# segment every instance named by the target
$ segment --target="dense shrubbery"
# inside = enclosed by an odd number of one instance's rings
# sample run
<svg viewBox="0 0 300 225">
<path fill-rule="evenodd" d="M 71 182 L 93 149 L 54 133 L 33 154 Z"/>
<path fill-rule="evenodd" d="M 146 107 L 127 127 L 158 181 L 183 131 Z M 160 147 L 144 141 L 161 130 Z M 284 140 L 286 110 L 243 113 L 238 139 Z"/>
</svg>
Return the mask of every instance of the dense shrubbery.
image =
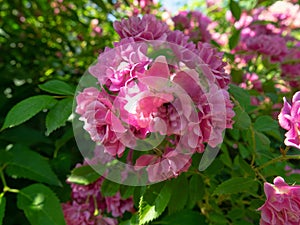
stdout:
<svg viewBox="0 0 300 225">
<path fill-rule="evenodd" d="M 300 194 L 299 160 L 300 132 L 300 8 L 297 1 L 208 1 L 194 4 L 172 16 L 153 0 L 115 1 L 24 1 L 3 2 L 0 7 L 0 60 L 2 79 L 1 94 L 0 173 L 0 224 L 64 225 L 103 224 L 170 224 L 175 225 L 192 224 L 299 224 Z"/>
</svg>

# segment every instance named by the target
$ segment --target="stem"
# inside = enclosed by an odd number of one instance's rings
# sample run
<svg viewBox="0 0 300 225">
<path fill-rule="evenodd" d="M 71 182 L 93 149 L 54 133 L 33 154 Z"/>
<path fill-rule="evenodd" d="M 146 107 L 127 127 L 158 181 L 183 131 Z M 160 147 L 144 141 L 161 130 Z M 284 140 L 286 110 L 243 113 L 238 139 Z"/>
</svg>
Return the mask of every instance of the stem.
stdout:
<svg viewBox="0 0 300 225">
<path fill-rule="evenodd" d="M 250 128 L 251 132 L 251 136 L 253 144 L 253 151 L 252 155 L 251 166 L 253 166 L 255 162 L 256 155 L 255 150 L 256 152 L 256 143 L 255 136 L 255 132 L 252 125 L 251 126 Z"/>
<path fill-rule="evenodd" d="M 0 174 L 1 180 L 3 184 L 3 191 L 0 195 L 0 197 L 4 195 L 6 192 L 19 193 L 19 190 L 17 189 L 13 189 L 7 186 L 7 185 L 3 171 L 6 166 L 6 164 L 4 164 L 0 169 Z"/>
<path fill-rule="evenodd" d="M 6 166 L 7 165 L 3 165 L 0 170 L 0 175 L 2 183 L 3 183 L 4 189 L 8 186 L 7 185 L 4 175 L 3 171 Z"/>
<path fill-rule="evenodd" d="M 256 168 L 258 170 L 260 170 L 272 164 L 277 162 L 291 160 L 291 159 L 300 160 L 300 155 L 282 155 L 280 156 L 275 158 Z"/>
</svg>

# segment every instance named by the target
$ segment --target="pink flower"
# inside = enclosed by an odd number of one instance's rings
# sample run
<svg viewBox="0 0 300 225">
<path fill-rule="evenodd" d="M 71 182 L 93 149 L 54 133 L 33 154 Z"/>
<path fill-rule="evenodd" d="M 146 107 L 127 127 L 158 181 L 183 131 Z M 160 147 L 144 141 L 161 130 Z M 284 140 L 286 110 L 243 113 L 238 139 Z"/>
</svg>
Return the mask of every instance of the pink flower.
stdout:
<svg viewBox="0 0 300 225">
<path fill-rule="evenodd" d="M 262 91 L 262 84 L 260 80 L 258 75 L 255 73 L 246 73 L 243 77 L 244 82 L 240 84 L 241 87 L 247 89 L 252 89 L 256 90 L 260 92 Z"/>
<path fill-rule="evenodd" d="M 128 19 L 122 19 L 122 21 L 115 21 L 114 24 L 114 28 L 121 38 L 133 37 L 135 41 L 156 40 L 165 40 L 166 38 L 166 34 L 169 30 L 167 24 L 156 19 L 154 15 L 147 14 L 142 17 L 142 19 L 138 17 L 132 17 Z"/>
<path fill-rule="evenodd" d="M 212 147 L 215 147 L 223 141 L 223 131 L 227 128 L 232 128 L 233 121 L 232 120 L 235 114 L 232 109 L 234 105 L 230 101 L 228 92 L 222 89 L 218 89 L 216 85 L 210 85 L 210 92 L 205 94 L 201 97 L 200 104 L 198 105 L 199 111 L 200 128 L 203 136 L 203 141 L 207 143 Z"/>
<path fill-rule="evenodd" d="M 122 134 L 126 132 L 125 128 L 121 124 L 120 120 L 115 116 L 112 110 L 112 104 L 110 100 L 111 97 L 103 90 L 100 93 L 96 88 L 90 87 L 92 88 L 87 88 L 76 97 L 77 105 L 76 109 L 76 113 L 81 114 L 80 120 L 84 121 L 84 129 L 89 133 L 92 140 L 100 143 L 104 145 L 105 151 L 114 156 L 118 155 L 120 157 L 124 153 L 125 147 L 119 140 L 117 133 Z"/>
<path fill-rule="evenodd" d="M 134 206 L 132 197 L 131 197 L 127 199 L 122 199 L 119 191 L 118 193 L 117 191 L 116 195 L 110 197 L 106 197 L 105 200 L 107 207 L 106 209 L 108 213 L 111 213 L 113 217 L 119 217 L 123 215 L 126 211 L 133 211 L 133 208 Z"/>
<path fill-rule="evenodd" d="M 175 28 L 179 30 L 184 30 L 190 28 L 190 22 L 188 16 L 188 12 L 186 11 L 182 11 L 177 15 L 172 18 L 172 19 L 175 25 Z"/>
<path fill-rule="evenodd" d="M 133 201 L 132 197 L 125 199 L 121 198 L 120 192 L 117 192 L 114 196 L 106 197 L 102 196 L 101 192 L 101 188 L 105 177 L 101 177 L 94 182 L 88 185 L 82 185 L 71 183 L 72 192 L 71 194 L 72 200 L 70 203 L 66 203 L 62 204 L 63 209 L 65 218 L 68 225 L 113 225 L 117 224 L 117 220 L 102 216 L 106 213 L 111 213 L 113 217 L 122 217 L 126 211 L 133 212 L 134 210 Z M 76 167 L 80 167 L 79 163 Z"/>
<path fill-rule="evenodd" d="M 290 49 L 289 48 L 288 53 L 284 59 L 282 64 L 281 65 L 282 74 L 281 75 L 284 79 L 288 81 L 291 87 L 299 88 L 298 87 L 300 86 L 300 45 L 298 48 L 297 45 Z"/>
<path fill-rule="evenodd" d="M 223 53 L 218 51 L 209 44 L 207 43 L 203 43 L 199 42 L 198 41 L 196 54 L 202 59 L 204 63 L 208 64 L 208 65 L 216 80 L 216 81 L 222 89 L 227 89 L 231 79 L 230 80 L 230 76 L 227 72 L 226 74 L 224 67 L 228 64 L 222 60 L 223 58 Z"/>
<path fill-rule="evenodd" d="M 92 214 L 95 210 L 99 211 L 104 211 L 106 207 L 106 206 L 100 191 L 101 190 L 101 186 L 103 182 L 104 178 L 100 177 L 98 180 L 91 184 L 87 185 L 81 185 L 73 183 L 70 184 L 71 188 L 72 188 L 72 192 L 71 196 L 73 201 L 79 204 L 88 204 L 89 206 L 89 210 L 90 210 Z M 96 204 L 97 208 L 95 206 Z"/>
<path fill-rule="evenodd" d="M 263 206 L 257 209 L 261 211 L 261 216 L 260 225 L 300 225 L 300 213 L 299 215 L 300 208 L 300 186 L 296 185 L 290 186 L 286 183 L 282 177 L 276 177 L 274 180 L 274 185 L 269 183 L 264 183 L 264 189 L 267 199 Z"/>
<path fill-rule="evenodd" d="M 106 48 L 104 52 L 99 55 L 97 63 L 89 68 L 89 72 L 98 79 L 99 83 L 106 86 L 111 91 L 116 92 L 128 82 L 137 77 L 136 73 L 142 73 L 145 71 L 145 67 L 149 64 L 149 60 L 146 54 L 147 49 L 145 44 L 141 43 L 136 43 L 133 38 L 124 38 L 120 42 L 114 43 L 115 49 Z"/>
<path fill-rule="evenodd" d="M 200 12 L 196 11 L 191 11 L 189 12 L 185 11 L 181 11 L 177 16 L 173 17 L 173 20 L 177 29 L 182 30 L 185 34 L 190 36 L 190 39 L 196 42 L 200 41 L 205 42 L 210 42 L 211 38 L 211 35 L 209 31 L 209 25 L 211 24 L 211 20 Z"/>
<path fill-rule="evenodd" d="M 248 39 L 247 41 L 247 45 L 248 49 L 252 50 L 265 55 L 270 56 L 271 61 L 274 62 L 282 61 L 283 57 L 286 55 L 287 51 L 286 43 L 284 39 L 276 35 L 259 35 Z"/>
<path fill-rule="evenodd" d="M 280 126 L 284 129 L 289 131 L 285 134 L 286 138 L 284 142 L 286 144 L 284 145 L 295 147 L 299 149 L 300 149 L 300 91 L 299 91 L 294 94 L 294 95 L 292 99 L 292 104 L 288 103 L 285 97 L 284 98 L 284 105 L 278 117 Z"/>
<path fill-rule="evenodd" d="M 187 154 L 180 153 L 180 151 L 169 148 L 165 149 L 162 156 L 152 155 L 143 155 L 138 158 L 135 165 L 137 170 L 142 167 L 147 166 L 148 178 L 150 182 L 158 182 L 176 177 L 182 173 L 182 172 L 186 172 L 191 165 L 191 156 Z"/>
<path fill-rule="evenodd" d="M 166 40 L 171 43 L 173 43 L 187 49 L 188 50 L 192 52 L 196 47 L 194 43 L 189 41 L 189 36 L 186 35 L 182 32 L 178 30 L 174 30 L 176 31 L 170 31 L 167 36 L 167 38 Z M 181 51 L 183 50 L 181 49 L 180 49 Z"/>
<path fill-rule="evenodd" d="M 67 225 L 117 225 L 118 221 L 115 219 L 107 217 L 104 217 L 101 215 L 94 216 L 94 212 L 90 212 L 89 205 L 85 203 L 83 204 L 78 204 L 77 202 L 74 202 L 70 203 L 63 203 L 62 206 L 63 211 L 65 220 Z"/>
<path fill-rule="evenodd" d="M 286 165 L 284 169 L 286 172 L 286 176 L 289 176 L 293 174 L 300 174 L 300 169 L 295 169 L 287 165 Z"/>
</svg>

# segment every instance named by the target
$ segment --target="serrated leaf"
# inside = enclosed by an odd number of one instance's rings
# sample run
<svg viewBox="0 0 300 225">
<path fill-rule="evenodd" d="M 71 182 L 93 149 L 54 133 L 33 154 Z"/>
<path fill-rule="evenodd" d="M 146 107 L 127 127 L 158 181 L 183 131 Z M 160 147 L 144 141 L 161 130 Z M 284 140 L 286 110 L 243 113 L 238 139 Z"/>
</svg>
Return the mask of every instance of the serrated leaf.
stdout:
<svg viewBox="0 0 300 225">
<path fill-rule="evenodd" d="M 16 104 L 8 113 L 5 119 L 3 126 L 1 130 L 15 126 L 25 122 L 34 116 L 42 110 L 45 109 L 52 107 L 52 105 L 54 105 L 56 101 L 52 96 L 44 95 L 37 95 L 39 96 L 34 96 L 26 99 Z"/>
<path fill-rule="evenodd" d="M 192 176 L 189 182 L 189 199 L 188 203 L 189 208 L 193 208 L 197 202 L 198 201 L 202 200 L 203 197 L 205 192 L 205 185 L 201 176 L 196 174 Z"/>
<path fill-rule="evenodd" d="M 65 125 L 66 122 L 72 112 L 72 108 L 73 100 L 72 98 L 66 98 L 62 100 L 61 100 L 58 102 L 56 104 L 53 108 L 50 109 L 46 117 L 46 129 L 47 127 L 46 135 L 48 135 L 54 131 L 55 130 Z"/>
<path fill-rule="evenodd" d="M 157 218 L 163 213 L 167 206 L 169 202 L 171 195 L 172 190 L 170 190 L 170 186 L 165 183 L 158 183 L 160 184 L 155 184 L 150 186 L 145 192 L 143 196 L 141 197 L 139 207 L 139 217 L 140 223 L 138 224 L 142 225 L 147 223 Z"/>
<path fill-rule="evenodd" d="M 171 191 L 172 189 L 172 192 L 170 200 L 168 204 L 168 210 L 170 214 L 174 213 L 183 209 L 184 209 L 188 199 L 189 195 L 189 184 L 187 179 L 186 176 L 182 175 L 175 179 L 173 179 L 169 182 L 170 188 Z"/>
<path fill-rule="evenodd" d="M 5 197 L 0 195 L 0 225 L 2 225 L 4 216 L 5 214 L 6 201 Z"/>
<path fill-rule="evenodd" d="M 240 7 L 238 3 L 233 0 L 230 0 L 229 7 L 232 14 L 236 20 L 239 20 L 241 15 L 241 11 L 242 12 Z"/>
<path fill-rule="evenodd" d="M 108 196 L 112 196 L 116 194 L 119 190 L 120 184 L 113 182 L 107 179 L 105 179 L 102 184 L 101 189 L 101 194 L 106 197 Z"/>
<path fill-rule="evenodd" d="M 222 183 L 215 189 L 214 194 L 214 195 L 231 194 L 239 193 L 243 192 L 254 193 L 257 191 L 258 187 L 258 183 L 254 179 L 248 178 L 234 177 Z"/>
<path fill-rule="evenodd" d="M 174 214 L 173 214 L 163 218 L 163 219 L 159 221 L 160 223 L 158 224 L 171 225 L 205 225 L 209 224 L 205 221 L 205 216 L 201 215 L 201 213 L 199 212 L 194 211 L 190 210 L 184 210 Z"/>
<path fill-rule="evenodd" d="M 73 183 L 84 185 L 86 185 L 90 184 L 94 182 L 100 178 L 100 174 L 96 172 L 93 168 L 87 165 L 83 166 L 81 166 L 74 169 L 73 169 L 71 174 L 68 178 L 67 181 Z"/>
<path fill-rule="evenodd" d="M 12 154 L 12 158 L 10 162 L 6 168 L 6 173 L 13 177 L 20 177 L 52 185 L 60 186 L 61 184 L 54 172 L 52 170 L 47 160 L 37 153 L 29 149 L 24 146 L 17 145 L 12 148 L 9 152 Z"/>
<path fill-rule="evenodd" d="M 34 184 L 21 190 L 20 191 L 17 196 L 17 205 L 19 209 L 23 210 L 28 220 L 30 221 L 31 225 L 66 225 L 60 203 L 58 199 L 51 189 L 41 184 Z"/>
<path fill-rule="evenodd" d="M 39 88 L 45 91 L 53 94 L 66 95 L 74 95 L 75 91 L 75 88 L 71 86 L 65 82 L 58 80 L 51 80 L 43 84 L 39 85 Z"/>
</svg>

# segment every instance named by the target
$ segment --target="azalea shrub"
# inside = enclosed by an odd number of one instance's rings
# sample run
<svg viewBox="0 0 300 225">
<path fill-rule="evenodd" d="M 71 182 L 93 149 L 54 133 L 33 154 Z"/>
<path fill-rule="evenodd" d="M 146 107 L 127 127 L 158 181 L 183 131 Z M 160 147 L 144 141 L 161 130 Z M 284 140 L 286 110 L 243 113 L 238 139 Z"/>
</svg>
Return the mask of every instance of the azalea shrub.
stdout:
<svg viewBox="0 0 300 225">
<path fill-rule="evenodd" d="M 77 2 L 54 0 L 46 3 L 22 1 L 22 8 L 14 1 L 1 5 L 0 45 L 2 49 L 0 63 L 3 76 L 0 142 L 0 225 L 26 224 L 89 225 L 136 225 L 153 224 L 192 225 L 197 224 L 220 225 L 225 224 L 300 225 L 300 153 L 300 7 L 298 1 L 195 1 L 173 14 L 153 0 L 115 1 L 86 1 Z"/>
</svg>

